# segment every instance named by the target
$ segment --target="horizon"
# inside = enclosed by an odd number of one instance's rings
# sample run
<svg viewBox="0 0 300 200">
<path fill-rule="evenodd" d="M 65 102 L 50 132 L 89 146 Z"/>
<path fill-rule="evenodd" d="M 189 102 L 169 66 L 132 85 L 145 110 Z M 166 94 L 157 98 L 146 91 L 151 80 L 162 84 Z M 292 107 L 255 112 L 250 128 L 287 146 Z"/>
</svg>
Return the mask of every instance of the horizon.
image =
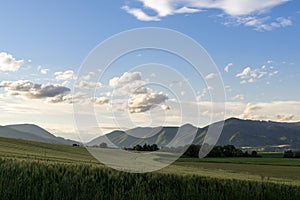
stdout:
<svg viewBox="0 0 300 200">
<path fill-rule="evenodd" d="M 101 135 L 98 135 L 85 141 L 78 140 L 70 138 L 67 138 L 63 137 L 64 139 L 68 139 L 73 140 L 77 142 L 87 143 L 101 136 L 109 134 L 115 131 L 124 131 L 124 132 L 139 128 L 161 128 L 159 127 L 166 128 L 178 128 L 186 125 L 190 125 L 194 127 L 199 129 L 203 129 L 215 123 L 219 123 L 223 121 L 221 121 L 218 121 L 211 124 L 208 124 L 204 126 L 198 127 L 192 124 L 188 123 L 180 125 L 175 126 L 139 126 L 128 129 L 110 129 L 112 130 L 108 132 Z M 296 122 L 285 122 L 273 121 L 267 120 L 269 121 L 262 120 L 244 119 L 242 119 L 234 117 L 229 117 L 231 118 L 226 118 L 224 121 L 225 122 L 229 120 L 233 120 L 248 121 L 257 122 L 276 123 L 285 123 L 289 124 L 300 123 L 300 121 Z M 25 123 L 19 123 L 17 124 L 8 124 L 0 125 L 1 126 L 16 126 L 29 125 L 36 126 L 43 129 L 47 131 L 51 134 L 57 137 L 62 137 L 60 136 L 41 126 L 37 124 Z"/>
<path fill-rule="evenodd" d="M 191 1 L 167 0 L 165 4 L 156 4 L 145 0 L 109 2 L 62 2 L 56 1 L 44 3 L 34 3 L 10 1 L 2 4 L 5 8 L 0 14 L 1 20 L 2 34 L 0 41 L 0 107 L 1 115 L 0 122 L 7 125 L 24 123 L 35 124 L 60 137 L 79 140 L 78 131 L 85 132 L 84 139 L 93 137 L 98 134 L 100 126 L 102 134 L 123 128 L 130 129 L 137 126 L 148 127 L 183 125 L 189 123 L 199 127 L 203 127 L 224 119 L 232 118 L 292 123 L 300 122 L 300 96 L 298 87 L 300 83 L 300 42 L 298 38 L 300 34 L 300 2 L 295 0 L 287 1 L 277 0 L 267 3 L 257 2 L 232 6 L 229 1 L 219 4 L 209 1 L 202 3 Z M 158 49 L 139 49 L 120 56 L 110 64 L 109 68 L 100 72 L 102 66 L 92 71 L 84 71 L 83 66 L 97 46 L 113 36 L 134 29 L 141 29 L 147 27 L 153 27 L 172 30 L 185 35 L 201 45 L 215 68 L 214 72 L 207 70 L 200 74 L 196 74 L 192 64 L 184 58 L 176 54 Z M 98 127 L 85 125 L 85 120 L 81 118 L 83 125 L 78 129 L 73 103 L 92 107 Z M 226 97 L 223 103 L 212 98 L 214 92 L 222 91 L 222 88 L 213 88 L 210 83 L 218 79 L 222 84 Z M 82 116 L 87 118 L 91 113 L 81 112 Z"/>
</svg>

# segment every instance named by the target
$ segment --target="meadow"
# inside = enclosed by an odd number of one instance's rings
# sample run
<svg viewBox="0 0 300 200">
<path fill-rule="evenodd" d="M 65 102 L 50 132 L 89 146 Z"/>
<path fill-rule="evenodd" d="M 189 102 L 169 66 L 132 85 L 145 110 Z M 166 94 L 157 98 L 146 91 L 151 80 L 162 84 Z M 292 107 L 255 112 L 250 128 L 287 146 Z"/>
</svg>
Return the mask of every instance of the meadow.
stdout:
<svg viewBox="0 0 300 200">
<path fill-rule="evenodd" d="M 139 174 L 120 172 L 109 168 L 100 163 L 89 154 L 85 148 L 34 142 L 14 139 L 0 138 L 0 199 L 300 199 L 300 160 L 281 159 L 279 155 L 265 155 L 261 158 L 218 158 L 196 159 L 182 158 L 166 168 L 150 173 Z"/>
</svg>

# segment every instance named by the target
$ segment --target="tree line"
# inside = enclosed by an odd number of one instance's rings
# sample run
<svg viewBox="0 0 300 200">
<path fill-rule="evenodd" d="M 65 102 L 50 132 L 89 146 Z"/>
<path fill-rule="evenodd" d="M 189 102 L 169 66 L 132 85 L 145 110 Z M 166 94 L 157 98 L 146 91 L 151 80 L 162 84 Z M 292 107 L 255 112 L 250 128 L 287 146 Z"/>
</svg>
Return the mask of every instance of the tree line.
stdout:
<svg viewBox="0 0 300 200">
<path fill-rule="evenodd" d="M 250 152 L 246 151 L 244 152 L 233 145 L 226 145 L 224 146 L 213 146 L 211 150 L 206 157 L 261 157 L 256 151 L 252 151 Z M 140 145 L 138 144 L 131 148 L 124 148 L 125 150 L 144 151 L 156 151 L 160 150 L 157 144 L 152 144 L 152 145 L 145 143 L 144 145 Z M 191 157 L 198 158 L 201 145 L 197 145 L 193 144 L 186 148 L 186 149 L 182 157 Z M 170 152 L 173 150 L 171 149 L 166 147 L 162 147 L 161 150 Z M 178 152 L 179 150 L 178 148 L 184 148 L 182 147 L 173 148 L 174 152 Z M 207 147 L 209 147 L 208 144 Z"/>
<path fill-rule="evenodd" d="M 289 151 L 285 151 L 284 154 L 284 158 L 300 158 L 300 151 L 294 152 L 291 150 L 287 150 Z"/>
<path fill-rule="evenodd" d="M 158 145 L 156 144 L 152 144 L 152 145 L 145 143 L 143 146 L 138 144 L 136 145 L 132 148 L 125 148 L 123 149 L 128 150 L 143 151 L 158 151 L 159 149 Z"/>
<path fill-rule="evenodd" d="M 226 145 L 222 146 L 214 146 L 206 156 L 207 157 L 260 157 L 262 156 L 258 155 L 257 151 L 253 151 L 249 152 L 247 151 L 243 151 L 237 148 L 233 145 Z M 182 157 L 191 157 L 198 158 L 199 156 L 199 152 L 201 148 L 201 145 L 197 145 L 193 144 L 189 146 L 185 152 Z"/>
</svg>

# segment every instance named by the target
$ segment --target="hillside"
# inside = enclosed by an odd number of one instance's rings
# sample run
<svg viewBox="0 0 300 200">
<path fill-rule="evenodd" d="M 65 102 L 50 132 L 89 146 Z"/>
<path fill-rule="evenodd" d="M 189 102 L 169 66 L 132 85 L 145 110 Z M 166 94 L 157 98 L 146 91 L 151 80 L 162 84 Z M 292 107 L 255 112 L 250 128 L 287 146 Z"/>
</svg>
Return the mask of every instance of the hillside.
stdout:
<svg viewBox="0 0 300 200">
<path fill-rule="evenodd" d="M 225 121 L 222 133 L 218 141 L 220 145 L 232 144 L 239 147 L 244 146 L 270 146 L 285 145 L 289 145 L 293 148 L 300 148 L 300 128 L 299 123 L 283 123 L 267 121 L 262 121 L 244 120 L 232 118 Z M 204 128 L 207 129 L 207 127 Z"/>
<path fill-rule="evenodd" d="M 222 133 L 218 141 L 217 145 L 224 145 L 231 144 L 237 147 L 271 147 L 281 145 L 288 145 L 288 148 L 296 149 L 300 149 L 300 123 L 287 123 L 264 121 L 243 120 L 235 118 L 230 118 L 225 121 Z M 138 144 L 142 145 L 146 143 L 151 144 L 158 144 L 158 146 L 180 146 L 193 142 L 195 144 L 202 144 L 205 135 L 209 126 L 202 128 L 198 128 L 188 124 L 181 127 L 139 127 L 125 131 L 116 130 L 106 135 L 108 139 L 113 143 L 108 145 L 110 146 L 127 147 L 131 147 Z M 17 125 L 0 126 L 0 137 L 12 138 L 56 144 L 64 144 L 71 145 L 75 143 L 79 145 L 79 142 L 58 137 L 38 126 L 31 124 L 21 124 Z M 91 146 L 98 145 L 103 142 L 107 142 L 104 136 L 100 136 L 87 143 L 87 146 Z M 215 122 L 214 126 L 218 126 L 220 124 Z M 175 137 L 177 133 L 177 139 Z"/>
<path fill-rule="evenodd" d="M 75 144 L 73 143 L 79 144 L 79 142 L 71 140 L 69 140 L 59 137 L 57 137 L 44 129 L 38 126 L 31 124 L 17 124 L 19 125 L 14 125 L 0 126 L 0 137 L 12 138 L 16 139 L 20 139 L 33 141 L 49 143 L 56 144 L 63 144 L 70 145 Z"/>
<path fill-rule="evenodd" d="M 187 124 L 181 127 L 158 127 L 152 128 L 148 127 L 144 128 L 140 127 L 128 130 L 127 132 L 122 131 L 114 131 L 106 135 L 109 140 L 114 144 L 119 147 L 131 147 L 140 144 L 142 145 L 146 143 L 149 144 L 156 144 L 159 146 L 165 146 L 172 142 L 172 146 L 182 146 L 185 144 L 191 143 L 193 140 L 193 136 L 195 132 L 200 142 L 203 138 L 204 134 L 201 135 L 201 130 L 189 124 Z M 97 145 L 105 141 L 105 137 L 101 136 L 87 143 L 88 147 L 89 146 Z M 178 138 L 174 140 L 174 138 L 178 133 Z"/>
<path fill-rule="evenodd" d="M 243 147 L 247 146 L 254 147 L 270 147 L 280 145 L 290 145 L 290 148 L 300 148 L 300 123 L 286 123 L 262 121 L 244 120 L 233 118 L 225 120 L 223 130 L 217 144 L 222 145 L 232 144 L 238 147 Z M 170 143 L 178 131 L 183 135 L 176 143 L 174 146 L 179 146 L 190 139 L 190 133 L 197 131 L 196 135 L 193 141 L 194 144 L 201 144 L 209 126 L 202 128 L 197 128 L 190 125 L 185 125 L 181 127 L 160 127 L 152 128 L 148 127 L 140 128 L 136 128 L 126 131 L 114 131 L 106 135 L 113 144 L 120 147 L 131 147 L 138 144 L 144 145 L 144 143 L 153 144 L 157 144 L 160 146 L 164 146 Z M 106 140 L 101 136 L 87 143 L 88 146 L 98 145 Z M 181 131 L 189 132 L 188 134 L 182 134 Z M 215 122 L 214 126 L 218 126 L 219 124 Z M 187 131 L 186 127 L 190 127 Z"/>
</svg>

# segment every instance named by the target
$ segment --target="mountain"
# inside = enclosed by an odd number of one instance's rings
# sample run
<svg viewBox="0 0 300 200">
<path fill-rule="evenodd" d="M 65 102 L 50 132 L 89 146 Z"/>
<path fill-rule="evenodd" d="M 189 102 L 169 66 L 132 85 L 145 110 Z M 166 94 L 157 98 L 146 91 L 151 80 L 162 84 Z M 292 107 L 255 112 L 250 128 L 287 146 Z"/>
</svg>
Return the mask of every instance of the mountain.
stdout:
<svg viewBox="0 0 300 200">
<path fill-rule="evenodd" d="M 4 137 L 11 138 L 28 140 L 41 142 L 57 144 L 67 144 L 65 145 L 79 144 L 79 142 L 58 137 L 55 136 L 49 132 L 38 126 L 31 124 L 17 124 L 19 125 L 14 125 L 0 126 L 0 137 Z"/>
<path fill-rule="evenodd" d="M 223 130 L 216 145 L 224 145 L 231 144 L 240 147 L 250 146 L 251 147 L 260 147 L 284 145 L 288 145 L 292 148 L 300 148 L 300 123 L 285 123 L 266 121 L 243 120 L 235 118 L 232 118 L 225 120 Z M 124 131 L 114 131 L 106 135 L 107 139 L 103 136 L 98 137 L 88 143 L 87 146 L 99 145 L 100 143 L 105 142 L 109 139 L 111 146 L 124 147 L 131 147 L 138 144 L 143 145 L 144 143 L 151 144 L 156 144 L 159 146 L 164 146 L 172 142 L 173 146 L 179 146 L 188 142 L 186 141 L 191 141 L 191 137 L 195 135 L 193 142 L 195 144 L 202 144 L 204 138 L 208 130 L 209 126 L 202 128 L 197 128 L 188 124 L 181 127 L 157 127 L 153 128 L 147 127 L 142 128 L 140 127 Z M 211 125 L 217 127 L 223 123 L 218 122 Z M 173 139 L 177 135 L 177 131 L 179 135 L 175 142 Z"/>
<path fill-rule="evenodd" d="M 268 121 L 262 121 L 244 120 L 233 118 L 231 118 L 227 120 L 226 119 L 223 129 L 222 133 L 218 141 L 218 144 L 223 145 L 228 144 L 232 144 L 239 147 L 246 146 L 268 146 L 289 145 L 293 148 L 300 148 L 300 123 L 284 123 Z M 207 127 L 204 128 L 207 129 Z"/>
<path fill-rule="evenodd" d="M 132 129 L 125 131 L 114 131 L 104 136 L 97 137 L 85 145 L 90 146 L 98 145 L 101 143 L 107 141 L 105 137 L 106 136 L 112 144 L 112 147 L 114 143 L 118 147 L 132 147 L 138 144 L 142 145 L 146 143 L 149 144 L 156 144 L 159 146 L 165 146 L 170 143 L 174 146 L 181 146 L 185 144 L 193 141 L 193 135 L 199 136 L 202 134 L 197 132 L 202 130 L 188 124 L 181 127 L 156 127 L 152 128 L 148 127 L 140 127 Z M 175 138 L 176 134 L 178 136 Z"/>
</svg>

